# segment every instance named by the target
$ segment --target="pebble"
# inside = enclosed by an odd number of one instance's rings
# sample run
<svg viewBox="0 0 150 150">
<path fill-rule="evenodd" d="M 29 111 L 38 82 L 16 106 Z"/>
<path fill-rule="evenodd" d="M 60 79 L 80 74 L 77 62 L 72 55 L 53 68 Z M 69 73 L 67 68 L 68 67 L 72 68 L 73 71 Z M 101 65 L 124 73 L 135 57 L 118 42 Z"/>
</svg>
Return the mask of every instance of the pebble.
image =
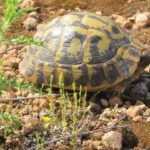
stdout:
<svg viewBox="0 0 150 150">
<path fill-rule="evenodd" d="M 142 120 L 143 120 L 141 115 L 139 115 L 137 116 L 132 118 L 132 121 L 137 122 L 142 122 Z"/>
<path fill-rule="evenodd" d="M 101 140 L 101 138 L 103 134 L 102 132 L 94 132 L 92 135 L 92 139 L 95 140 Z"/>
<path fill-rule="evenodd" d="M 141 27 L 145 27 L 150 25 L 150 12 L 145 12 L 141 13 L 138 13 L 135 18 L 135 22 L 138 27 L 140 28 Z"/>
<path fill-rule="evenodd" d="M 96 149 L 103 144 L 102 143 L 102 142 L 97 140 L 92 142 L 94 150 L 95 149 Z"/>
<path fill-rule="evenodd" d="M 116 97 L 118 96 L 114 97 L 110 99 L 109 98 L 109 102 L 110 106 L 115 106 L 116 105 L 121 106 L 123 104 L 121 99 L 119 98 L 121 97 Z"/>
<path fill-rule="evenodd" d="M 29 13 L 28 17 L 32 17 L 38 19 L 39 19 L 38 13 L 36 12 L 33 12 Z"/>
<path fill-rule="evenodd" d="M 105 108 L 107 109 L 104 109 L 103 115 L 107 117 L 111 117 L 112 115 L 112 110 L 109 108 Z"/>
<path fill-rule="evenodd" d="M 61 16 L 65 14 L 66 12 L 66 10 L 62 8 L 60 10 L 59 8 L 58 15 L 60 15 Z"/>
<path fill-rule="evenodd" d="M 105 99 L 101 99 L 100 102 L 103 107 L 108 107 L 109 104 L 107 100 Z"/>
<path fill-rule="evenodd" d="M 33 7 L 35 3 L 34 0 L 23 0 L 20 4 L 20 8 Z"/>
<path fill-rule="evenodd" d="M 150 117 L 150 108 L 146 109 L 146 110 L 143 114 L 144 117 Z"/>
<path fill-rule="evenodd" d="M 23 126 L 21 130 L 21 133 L 24 135 L 26 135 L 32 132 L 33 131 L 38 130 L 39 132 L 42 128 L 42 122 L 38 119 L 34 117 L 29 117 L 29 118 L 25 120 L 25 124 Z"/>
<path fill-rule="evenodd" d="M 116 14 L 112 14 L 111 17 L 116 23 L 123 27 L 128 29 L 132 28 L 132 24 L 130 20 L 120 15 Z"/>
<path fill-rule="evenodd" d="M 29 91 L 27 90 L 25 90 L 21 92 L 21 94 L 23 97 L 27 97 L 29 93 Z"/>
<path fill-rule="evenodd" d="M 102 138 L 102 143 L 108 148 L 116 149 L 121 150 L 122 146 L 122 133 L 121 133 L 117 131 L 111 131 L 106 133 L 105 133 Z"/>
<path fill-rule="evenodd" d="M 127 108 L 131 106 L 131 102 L 129 101 L 125 101 L 124 104 Z"/>
<path fill-rule="evenodd" d="M 126 111 L 127 116 L 128 116 L 132 118 L 137 116 L 141 114 L 143 110 L 144 108 L 145 110 L 145 105 L 139 105 L 137 106 L 133 106 L 129 107 Z"/>
<path fill-rule="evenodd" d="M 14 71 L 6 71 L 5 74 L 8 78 L 12 78 L 16 76 L 14 75 L 16 75 Z"/>
<path fill-rule="evenodd" d="M 143 101 L 137 100 L 135 104 L 136 105 L 144 105 Z"/>
<path fill-rule="evenodd" d="M 38 24 L 38 19 L 37 19 L 33 17 L 28 17 L 23 23 L 24 27 L 28 30 L 31 30 L 36 29 L 36 28 Z"/>
<path fill-rule="evenodd" d="M 77 7 L 76 6 L 75 11 L 80 12 L 82 11 L 81 8 Z"/>
<path fill-rule="evenodd" d="M 47 99 L 39 99 L 39 107 L 42 108 L 49 108 L 49 100 Z"/>
<path fill-rule="evenodd" d="M 150 122 L 150 117 L 148 117 L 147 120 L 147 122 Z"/>
<path fill-rule="evenodd" d="M 96 11 L 95 14 L 102 16 L 104 14 L 100 11 Z"/>
<path fill-rule="evenodd" d="M 19 113 L 21 115 L 28 115 L 29 114 L 29 110 L 26 106 L 26 108 L 21 109 Z"/>
<path fill-rule="evenodd" d="M 10 64 L 12 68 L 13 69 L 17 70 L 19 65 L 20 59 L 18 58 L 13 58 L 10 63 Z"/>
<path fill-rule="evenodd" d="M 99 103 L 95 103 L 91 102 L 89 106 L 87 107 L 87 111 L 91 111 L 92 113 L 96 115 L 96 114 L 100 114 L 101 112 L 101 107 Z"/>
</svg>

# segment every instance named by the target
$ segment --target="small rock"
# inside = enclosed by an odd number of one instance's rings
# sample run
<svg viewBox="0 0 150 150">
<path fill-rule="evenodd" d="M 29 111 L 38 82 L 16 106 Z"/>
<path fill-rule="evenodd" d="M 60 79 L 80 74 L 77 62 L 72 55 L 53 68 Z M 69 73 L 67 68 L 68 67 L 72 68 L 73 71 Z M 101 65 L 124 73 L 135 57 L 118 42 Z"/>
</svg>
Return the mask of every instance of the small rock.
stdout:
<svg viewBox="0 0 150 150">
<path fill-rule="evenodd" d="M 132 0 L 127 0 L 127 3 L 132 3 L 134 1 Z"/>
<path fill-rule="evenodd" d="M 17 144 L 17 139 L 16 141 L 15 137 L 11 134 L 7 136 L 6 140 L 6 144 L 8 145 L 12 144 L 10 145 L 14 144 L 13 145 Z"/>
<path fill-rule="evenodd" d="M 96 149 L 103 144 L 102 143 L 101 141 L 96 141 L 98 140 L 94 141 L 93 141 L 92 145 L 93 143 L 93 148 Z"/>
<path fill-rule="evenodd" d="M 142 116 L 138 115 L 138 116 L 132 118 L 132 121 L 137 122 L 142 122 Z"/>
<path fill-rule="evenodd" d="M 21 115 L 25 115 L 29 114 L 29 109 L 27 107 L 22 109 L 21 110 L 19 113 Z"/>
<path fill-rule="evenodd" d="M 148 108 L 143 114 L 144 117 L 150 117 L 150 108 Z"/>
<path fill-rule="evenodd" d="M 101 99 L 100 102 L 103 107 L 108 107 L 108 105 L 109 105 L 107 100 L 105 99 Z"/>
<path fill-rule="evenodd" d="M 131 102 L 129 101 L 125 101 L 124 104 L 127 108 L 131 106 Z"/>
<path fill-rule="evenodd" d="M 17 70 L 19 65 L 20 59 L 18 58 L 14 58 L 11 60 L 11 64 L 10 64 L 12 68 L 13 69 Z"/>
<path fill-rule="evenodd" d="M 63 9 L 59 9 L 58 14 L 58 15 L 62 16 L 63 15 L 66 13 L 66 10 L 62 8 Z"/>
<path fill-rule="evenodd" d="M 40 108 L 36 106 L 33 106 L 32 111 L 35 112 L 39 112 L 40 110 Z"/>
<path fill-rule="evenodd" d="M 83 145 L 86 149 L 91 150 L 95 149 L 94 148 L 93 145 L 93 141 L 91 140 L 85 140 L 87 141 L 83 141 Z"/>
<path fill-rule="evenodd" d="M 123 27 L 128 29 L 132 28 L 132 24 L 130 20 L 120 15 L 116 14 L 112 14 L 111 17 L 116 23 Z"/>
<path fill-rule="evenodd" d="M 38 119 L 33 117 L 29 117 L 31 118 L 26 119 L 25 124 L 23 126 L 21 130 L 21 133 L 24 135 L 26 135 L 32 132 L 33 131 L 38 130 L 39 132 L 42 128 L 42 122 Z"/>
<path fill-rule="evenodd" d="M 15 76 L 15 72 L 13 71 L 6 71 L 5 74 L 8 78 L 11 78 Z"/>
<path fill-rule="evenodd" d="M 34 0 L 23 0 L 20 4 L 20 8 L 33 7 L 35 3 Z"/>
<path fill-rule="evenodd" d="M 39 99 L 39 107 L 42 108 L 49 108 L 49 100 L 47 99 Z"/>
<path fill-rule="evenodd" d="M 114 97 L 110 99 L 109 100 L 109 104 L 112 106 L 118 105 L 119 106 L 123 104 L 121 99 L 120 98 L 116 96 L 117 97 Z"/>
<path fill-rule="evenodd" d="M 136 15 L 135 22 L 138 27 L 145 27 L 150 25 L 150 13 L 148 12 L 142 12 L 144 13 L 139 13 Z"/>
<path fill-rule="evenodd" d="M 4 52 L 2 51 L 6 50 L 7 47 L 5 46 L 0 46 L 0 52 Z"/>
<path fill-rule="evenodd" d="M 135 104 L 136 105 L 144 105 L 144 103 L 142 101 L 138 100 L 137 100 Z"/>
<path fill-rule="evenodd" d="M 21 92 L 21 94 L 23 97 L 27 97 L 29 93 L 29 91 L 27 90 L 25 90 Z"/>
<path fill-rule="evenodd" d="M 102 16 L 103 15 L 101 11 L 96 11 L 95 14 Z"/>
<path fill-rule="evenodd" d="M 39 102 L 40 104 L 39 99 L 34 99 L 32 105 L 35 106 L 39 106 Z"/>
<path fill-rule="evenodd" d="M 38 19 L 39 19 L 39 17 L 37 13 L 38 12 L 32 12 L 30 13 L 29 13 L 28 17 L 32 17 Z"/>
<path fill-rule="evenodd" d="M 101 140 L 101 138 L 103 134 L 102 132 L 96 132 L 92 134 L 92 139 L 95 140 Z"/>
<path fill-rule="evenodd" d="M 147 120 L 147 122 L 150 122 L 150 117 L 148 117 Z"/>
<path fill-rule="evenodd" d="M 28 30 L 32 30 L 36 28 L 38 24 L 38 19 L 37 19 L 33 17 L 28 17 L 23 23 L 24 27 Z"/>
<path fill-rule="evenodd" d="M 140 115 L 145 107 L 146 106 L 140 105 L 136 106 L 132 106 L 130 107 L 126 110 L 126 114 L 130 117 L 132 117 L 132 118 L 137 116 Z"/>
<path fill-rule="evenodd" d="M 103 115 L 107 117 L 111 117 L 112 115 L 112 110 L 109 108 L 105 108 L 107 109 L 104 109 Z"/>
<path fill-rule="evenodd" d="M 111 131 L 106 133 L 105 133 L 102 138 L 102 143 L 108 148 L 116 149 L 121 150 L 122 146 L 122 133 L 121 133 L 117 131 Z"/>
<path fill-rule="evenodd" d="M 17 50 L 15 49 L 13 49 L 9 51 L 8 50 L 7 54 L 13 56 L 17 54 Z M 11 46 L 8 48 L 13 48 Z"/>
<path fill-rule="evenodd" d="M 101 112 L 101 107 L 99 103 L 95 103 L 91 102 L 87 109 L 87 110 L 92 112 L 92 113 L 96 115 L 96 114 L 100 114 Z"/>
<path fill-rule="evenodd" d="M 76 6 L 75 11 L 79 12 L 83 11 L 78 7 L 77 8 Z"/>
</svg>

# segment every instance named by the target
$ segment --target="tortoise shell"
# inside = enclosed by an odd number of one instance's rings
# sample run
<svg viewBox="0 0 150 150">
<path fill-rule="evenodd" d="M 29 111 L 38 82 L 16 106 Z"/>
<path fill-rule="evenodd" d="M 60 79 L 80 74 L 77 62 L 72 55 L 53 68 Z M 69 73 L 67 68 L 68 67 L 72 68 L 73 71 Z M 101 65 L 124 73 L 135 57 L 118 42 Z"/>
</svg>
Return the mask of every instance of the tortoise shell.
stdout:
<svg viewBox="0 0 150 150">
<path fill-rule="evenodd" d="M 142 47 L 141 43 L 131 38 L 131 37 L 125 30 L 121 28 L 117 25 L 111 20 L 106 17 L 100 16 L 93 13 L 81 12 L 74 12 L 66 15 L 62 16 L 56 18 L 44 25 L 39 26 L 36 33 L 34 37 L 35 40 L 44 41 L 44 47 L 39 46 L 34 44 L 26 47 L 27 51 L 24 58 L 20 64 L 19 69 L 21 73 L 26 79 L 35 83 L 47 85 L 51 84 L 50 83 L 50 77 L 53 76 L 53 80 L 52 85 L 54 87 L 59 88 L 59 78 L 61 73 L 63 75 L 64 85 L 64 89 L 72 90 L 72 84 L 75 83 L 78 90 L 81 85 L 85 89 L 89 91 L 103 90 L 107 88 L 111 87 L 120 82 L 130 77 L 134 74 L 136 70 L 141 57 L 141 51 L 138 49 Z"/>
</svg>

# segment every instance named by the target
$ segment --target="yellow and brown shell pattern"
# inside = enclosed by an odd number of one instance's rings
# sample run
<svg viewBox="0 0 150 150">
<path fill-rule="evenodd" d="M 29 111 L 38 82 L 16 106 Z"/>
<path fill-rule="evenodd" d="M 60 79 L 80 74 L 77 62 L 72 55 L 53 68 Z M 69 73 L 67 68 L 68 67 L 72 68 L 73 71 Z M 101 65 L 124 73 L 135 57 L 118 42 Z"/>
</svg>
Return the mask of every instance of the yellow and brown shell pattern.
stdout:
<svg viewBox="0 0 150 150">
<path fill-rule="evenodd" d="M 133 75 L 137 68 L 141 55 L 141 51 L 137 50 L 142 46 L 138 41 L 131 39 L 130 35 L 112 21 L 106 17 L 100 16 L 93 13 L 81 12 L 74 12 L 54 19 L 50 22 L 46 24 L 39 27 L 35 36 L 35 40 L 44 41 L 45 48 L 35 45 L 31 45 L 26 47 L 27 51 L 24 58 L 20 64 L 19 68 L 21 73 L 28 80 L 40 84 L 49 85 L 50 81 L 50 77 L 53 76 L 53 87 L 59 88 L 59 77 L 61 73 L 63 75 L 64 83 L 64 89 L 72 90 L 72 85 L 74 82 L 79 89 L 80 84 L 85 90 L 91 91 L 102 90 L 111 87 L 116 84 L 128 78 Z"/>
</svg>

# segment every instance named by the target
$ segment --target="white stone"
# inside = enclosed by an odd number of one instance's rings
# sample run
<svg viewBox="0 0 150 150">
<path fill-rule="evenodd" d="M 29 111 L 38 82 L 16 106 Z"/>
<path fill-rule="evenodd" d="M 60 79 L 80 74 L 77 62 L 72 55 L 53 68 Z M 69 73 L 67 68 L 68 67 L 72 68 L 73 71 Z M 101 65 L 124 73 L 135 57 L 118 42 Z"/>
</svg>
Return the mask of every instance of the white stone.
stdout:
<svg viewBox="0 0 150 150">
<path fill-rule="evenodd" d="M 150 13 L 148 12 L 143 12 L 145 13 L 140 13 L 136 15 L 135 22 L 138 27 L 145 27 L 150 25 Z"/>
<path fill-rule="evenodd" d="M 102 143 L 108 148 L 116 149 L 121 150 L 122 146 L 122 133 L 121 133 L 117 131 L 111 131 L 109 132 L 104 134 L 104 136 L 102 138 Z"/>
<path fill-rule="evenodd" d="M 32 17 L 28 17 L 23 23 L 24 27 L 28 30 L 32 30 L 35 29 L 38 23 L 38 20 L 36 18 Z"/>
</svg>

